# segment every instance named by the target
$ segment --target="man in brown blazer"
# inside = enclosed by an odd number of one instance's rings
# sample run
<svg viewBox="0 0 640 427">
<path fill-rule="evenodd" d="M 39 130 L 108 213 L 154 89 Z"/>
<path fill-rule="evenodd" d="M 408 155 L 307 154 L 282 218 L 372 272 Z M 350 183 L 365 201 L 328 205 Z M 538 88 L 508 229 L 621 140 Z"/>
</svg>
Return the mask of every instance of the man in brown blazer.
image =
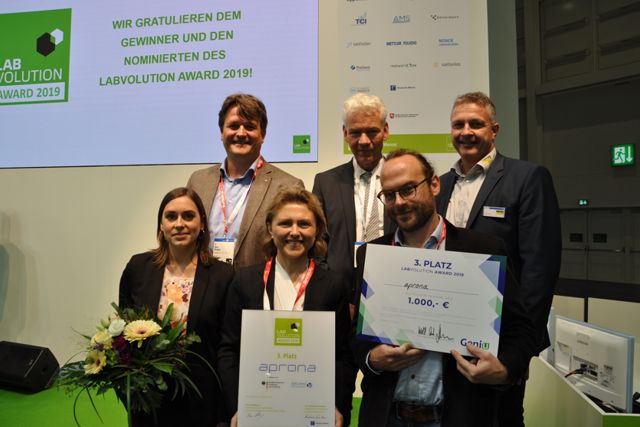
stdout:
<svg viewBox="0 0 640 427">
<path fill-rule="evenodd" d="M 267 235 L 265 224 L 266 211 L 280 188 L 294 186 L 304 187 L 303 182 L 265 161 L 260 153 L 267 129 L 267 115 L 265 106 L 259 99 L 252 95 L 238 93 L 228 96 L 222 104 L 218 122 L 221 133 L 221 137 L 227 156 L 223 163 L 193 172 L 186 186 L 197 192 L 209 212 L 208 218 L 213 254 L 221 260 L 233 263 L 236 268 L 258 263 L 263 260 L 262 245 Z"/>
</svg>

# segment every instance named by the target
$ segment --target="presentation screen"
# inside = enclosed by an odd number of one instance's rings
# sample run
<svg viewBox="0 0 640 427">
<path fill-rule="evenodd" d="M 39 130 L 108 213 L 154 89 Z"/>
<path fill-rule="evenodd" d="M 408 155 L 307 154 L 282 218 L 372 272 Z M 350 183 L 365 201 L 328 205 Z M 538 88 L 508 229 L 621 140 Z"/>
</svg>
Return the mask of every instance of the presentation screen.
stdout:
<svg viewBox="0 0 640 427">
<path fill-rule="evenodd" d="M 262 153 L 268 161 L 289 162 L 317 161 L 318 36 L 318 0 L 223 1 L 219 0 L 88 1 L 84 0 L 3 0 L 0 4 L 0 160 L 0 167 L 33 167 L 204 163 L 219 162 L 225 157 L 218 126 L 218 111 L 223 100 L 231 93 L 242 92 L 257 95 L 266 104 L 269 122 Z"/>
</svg>

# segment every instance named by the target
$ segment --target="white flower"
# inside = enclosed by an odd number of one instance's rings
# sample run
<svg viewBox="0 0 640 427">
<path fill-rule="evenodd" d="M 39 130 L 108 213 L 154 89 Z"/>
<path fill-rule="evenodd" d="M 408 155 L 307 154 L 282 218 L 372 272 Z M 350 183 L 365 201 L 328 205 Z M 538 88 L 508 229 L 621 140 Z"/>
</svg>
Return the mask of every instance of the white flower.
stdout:
<svg viewBox="0 0 640 427">
<path fill-rule="evenodd" d="M 105 330 L 101 330 L 96 333 L 91 339 L 91 347 L 100 350 L 111 348 L 112 336 Z"/>
<path fill-rule="evenodd" d="M 112 320 L 109 326 L 108 325 L 108 330 L 109 334 L 113 337 L 120 335 L 123 331 L 125 327 L 125 323 L 126 324 L 124 320 L 119 318 L 115 318 L 117 319 Z"/>
</svg>

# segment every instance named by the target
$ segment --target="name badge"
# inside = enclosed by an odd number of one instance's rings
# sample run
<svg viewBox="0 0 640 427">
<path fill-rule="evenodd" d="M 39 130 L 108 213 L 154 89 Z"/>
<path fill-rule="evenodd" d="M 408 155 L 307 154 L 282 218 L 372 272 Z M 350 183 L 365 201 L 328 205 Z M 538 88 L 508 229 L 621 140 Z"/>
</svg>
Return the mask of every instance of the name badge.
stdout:
<svg viewBox="0 0 640 427">
<path fill-rule="evenodd" d="M 229 264 L 233 264 L 234 251 L 235 247 L 235 239 L 231 238 L 221 237 L 214 237 L 213 244 L 212 255 L 216 258 L 220 260 Z"/>
<path fill-rule="evenodd" d="M 355 242 L 354 245 L 354 252 L 353 256 L 354 262 L 354 268 L 357 268 L 356 253 L 358 248 L 364 244 L 366 242 Z"/>
<path fill-rule="evenodd" d="M 500 207 L 484 206 L 483 209 L 483 216 L 487 217 L 498 218 L 503 218 L 505 217 L 506 209 L 505 207 Z"/>
</svg>

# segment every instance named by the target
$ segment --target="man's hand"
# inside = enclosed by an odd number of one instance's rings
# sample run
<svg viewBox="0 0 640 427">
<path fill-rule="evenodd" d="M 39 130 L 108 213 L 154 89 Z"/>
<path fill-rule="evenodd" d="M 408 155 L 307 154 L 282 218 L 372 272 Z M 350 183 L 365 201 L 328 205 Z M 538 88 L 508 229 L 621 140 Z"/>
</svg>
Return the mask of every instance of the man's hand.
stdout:
<svg viewBox="0 0 640 427">
<path fill-rule="evenodd" d="M 426 351 L 414 348 L 409 343 L 405 343 L 398 347 L 382 344 L 375 347 L 369 352 L 369 363 L 370 367 L 378 371 L 398 371 L 413 365 L 419 361 Z"/>
<path fill-rule="evenodd" d="M 471 344 L 467 344 L 466 348 L 475 357 L 469 361 L 463 358 L 461 354 L 455 350 L 451 350 L 451 353 L 457 362 L 457 370 L 471 382 L 478 384 L 489 384 L 493 385 L 506 383 L 508 378 L 508 370 L 494 355 Z"/>
</svg>

